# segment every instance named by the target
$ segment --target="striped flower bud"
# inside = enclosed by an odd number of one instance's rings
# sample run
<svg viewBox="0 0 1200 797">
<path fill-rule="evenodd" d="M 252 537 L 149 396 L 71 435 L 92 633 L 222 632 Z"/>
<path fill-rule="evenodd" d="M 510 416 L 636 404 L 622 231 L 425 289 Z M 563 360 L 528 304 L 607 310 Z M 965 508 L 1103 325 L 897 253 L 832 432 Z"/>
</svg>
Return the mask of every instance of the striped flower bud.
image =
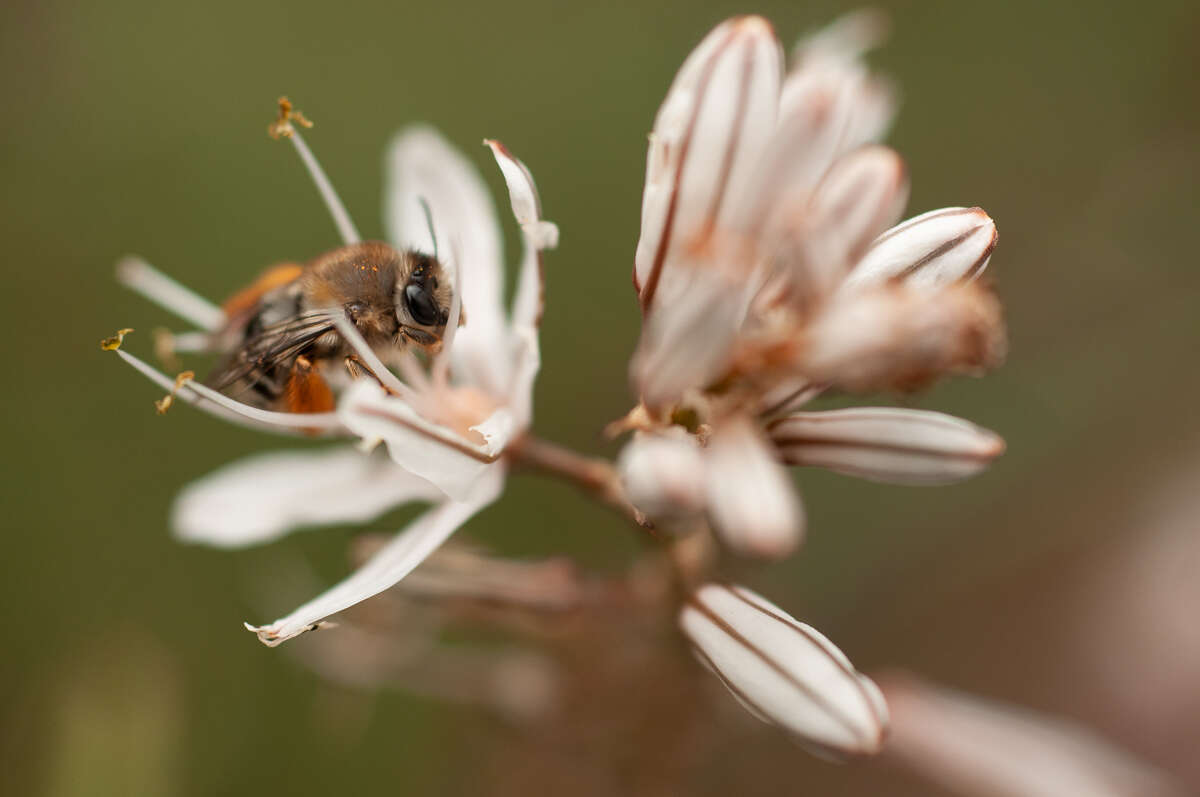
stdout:
<svg viewBox="0 0 1200 797">
<path fill-rule="evenodd" d="M 852 408 L 821 412 L 801 412 L 773 421 L 769 428 L 769 435 L 787 464 L 824 467 L 841 473 L 880 482 L 907 484 L 939 484 L 963 480 L 980 472 L 1005 449 L 1004 442 L 998 435 L 964 420 L 937 412 L 892 408 Z"/>
<path fill-rule="evenodd" d="M 905 221 L 885 232 L 876 239 L 844 282 L 844 289 L 853 289 L 897 279 L 914 286 L 941 286 L 955 281 L 972 279 L 984 270 L 998 239 L 995 223 L 981 208 L 950 207 L 928 212 Z"/>
<path fill-rule="evenodd" d="M 878 753 L 886 734 L 889 713 L 881 693 L 871 680 L 857 672 L 843 653 L 816 630 L 798 621 L 758 595 L 742 587 L 708 584 L 696 591 L 681 611 L 678 623 L 699 657 L 752 714 L 787 731 L 818 752 L 837 756 Z"/>
</svg>

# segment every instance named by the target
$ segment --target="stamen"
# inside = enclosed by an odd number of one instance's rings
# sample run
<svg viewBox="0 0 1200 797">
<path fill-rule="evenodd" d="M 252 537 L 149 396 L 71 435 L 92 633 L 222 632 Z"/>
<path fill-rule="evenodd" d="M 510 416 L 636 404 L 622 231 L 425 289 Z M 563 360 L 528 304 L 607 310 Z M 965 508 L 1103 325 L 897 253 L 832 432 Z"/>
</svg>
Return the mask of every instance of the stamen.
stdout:
<svg viewBox="0 0 1200 797">
<path fill-rule="evenodd" d="M 347 211 L 319 163 L 299 133 L 290 122 L 296 121 L 306 127 L 311 127 L 312 123 L 305 119 L 299 111 L 294 110 L 289 100 L 282 96 L 279 100 L 279 117 L 268 129 L 273 138 L 285 137 L 290 140 L 322 197 L 345 244 L 350 245 L 361 242 L 361 238 Z"/>
<path fill-rule="evenodd" d="M 336 413 L 319 413 L 307 414 L 274 412 L 258 409 L 229 398 L 199 383 L 187 381 L 176 394 L 177 398 L 225 421 L 250 428 L 285 433 L 311 435 L 313 429 L 323 433 L 344 433 L 345 429 L 338 420 Z M 164 390 L 171 391 L 175 386 L 175 381 L 135 356 L 118 349 L 115 354 Z"/>
<path fill-rule="evenodd" d="M 217 330 L 225 323 L 225 316 L 220 308 L 164 274 L 139 257 L 128 256 L 117 262 L 116 273 L 118 281 L 123 285 L 169 311 L 205 330 L 212 332 Z"/>
<path fill-rule="evenodd" d="M 317 413 L 299 413 L 281 412 L 259 409 L 230 398 L 200 383 L 188 383 L 184 388 L 193 391 L 202 397 L 248 419 L 255 420 L 268 425 L 305 430 L 339 431 L 343 428 L 335 412 Z"/>
<path fill-rule="evenodd" d="M 410 387 L 399 380 L 380 359 L 362 337 L 355 327 L 344 314 L 338 313 L 332 316 L 339 333 L 352 348 L 370 371 L 386 390 L 411 402 L 416 400 L 416 395 Z"/>
</svg>

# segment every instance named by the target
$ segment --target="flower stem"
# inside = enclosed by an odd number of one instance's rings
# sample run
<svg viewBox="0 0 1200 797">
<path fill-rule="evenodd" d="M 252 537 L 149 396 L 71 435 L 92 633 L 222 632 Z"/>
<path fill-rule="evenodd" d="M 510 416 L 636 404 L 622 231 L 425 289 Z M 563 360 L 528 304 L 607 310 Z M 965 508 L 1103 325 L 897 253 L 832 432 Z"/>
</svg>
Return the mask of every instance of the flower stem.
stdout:
<svg viewBox="0 0 1200 797">
<path fill-rule="evenodd" d="M 566 480 L 619 512 L 642 529 L 653 529 L 653 524 L 629 502 L 614 465 L 607 460 L 588 457 L 549 441 L 527 434 L 508 445 L 505 454 L 512 462 Z"/>
</svg>

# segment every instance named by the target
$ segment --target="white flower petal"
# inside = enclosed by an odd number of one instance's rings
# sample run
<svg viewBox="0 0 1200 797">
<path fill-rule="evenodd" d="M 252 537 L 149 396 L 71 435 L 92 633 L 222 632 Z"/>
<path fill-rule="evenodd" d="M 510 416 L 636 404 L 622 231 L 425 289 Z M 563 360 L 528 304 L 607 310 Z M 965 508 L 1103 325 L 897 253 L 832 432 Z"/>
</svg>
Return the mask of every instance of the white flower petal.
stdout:
<svg viewBox="0 0 1200 797">
<path fill-rule="evenodd" d="M 905 484 L 941 484 L 969 478 L 982 470 L 1004 451 L 1004 442 L 999 436 L 967 421 L 937 412 L 892 408 L 855 408 L 835 411 L 800 413 L 779 419 L 769 426 L 769 435 L 788 464 L 822 467 L 870 480 Z"/>
<path fill-rule="evenodd" d="M 880 45 L 887 37 L 889 26 L 887 15 L 878 9 L 864 8 L 845 13 L 824 27 L 801 38 L 793 49 L 793 57 L 801 64 L 816 62 L 851 62 L 860 59 L 864 54 Z"/>
<path fill-rule="evenodd" d="M 694 437 L 675 426 L 661 434 L 638 433 L 623 449 L 618 459 L 617 467 L 630 502 L 652 520 L 688 519 L 702 512 L 706 504 L 705 462 L 702 452 Z"/>
<path fill-rule="evenodd" d="M 513 355 L 513 367 L 508 397 L 509 407 L 515 429 L 521 431 L 528 429 L 532 421 L 534 387 L 541 363 L 538 331 L 536 327 L 514 327 L 512 339 Z"/>
<path fill-rule="evenodd" d="M 237 547 L 268 542 L 299 527 L 366 522 L 399 505 L 410 501 L 440 499 L 443 494 L 431 484 L 381 457 L 367 456 L 349 446 L 317 451 L 287 451 L 257 455 L 232 463 L 188 485 L 174 501 L 171 524 L 175 534 L 182 540 L 224 547 Z"/>
<path fill-rule="evenodd" d="M 871 681 L 856 671 L 842 652 L 817 631 L 798 621 L 758 595 L 741 587 L 710 584 L 701 587 L 680 612 L 680 627 L 701 656 L 732 693 L 755 714 L 774 723 L 821 750 L 845 754 L 875 753 L 880 749 L 888 723 L 887 709 Z"/>
<path fill-rule="evenodd" d="M 898 278 L 913 286 L 941 286 L 955 281 L 974 279 L 985 269 L 998 238 L 995 223 L 981 208 L 950 207 L 928 212 L 910 219 L 892 228 L 877 238 L 845 280 L 843 291 Z"/>
<path fill-rule="evenodd" d="M 540 201 L 533 178 L 527 167 L 496 140 L 486 141 L 503 173 L 508 187 L 514 215 L 522 228 L 524 248 L 511 315 L 511 357 L 513 364 L 506 394 L 518 427 L 526 428 L 532 419 L 532 392 L 541 361 L 538 334 L 543 308 L 544 282 L 541 250 L 556 247 L 558 238 L 557 226 L 541 218 Z"/>
<path fill-rule="evenodd" d="M 797 547 L 803 535 L 805 519 L 802 505 L 787 471 L 774 457 L 773 448 L 761 435 L 751 419 L 738 416 L 720 424 L 711 438 L 707 451 L 707 483 L 709 514 L 716 530 L 733 551 L 743 555 L 771 558 L 786 556 Z"/>
<path fill-rule="evenodd" d="M 368 380 L 358 380 L 346 390 L 339 403 L 338 416 L 348 428 L 365 440 L 383 440 L 393 461 L 412 473 L 430 482 L 452 499 L 463 500 L 475 490 L 477 483 L 488 473 L 502 468 L 496 459 L 512 437 L 514 426 L 509 410 L 502 408 L 475 427 L 486 438 L 483 443 L 470 441 L 422 417 L 404 400 L 387 394 L 376 384 Z"/>
<path fill-rule="evenodd" d="M 654 302 L 662 275 L 673 268 L 675 260 L 715 229 L 724 228 L 737 209 L 731 199 L 742 194 L 742 185 L 752 177 L 757 159 L 774 128 L 782 66 L 780 47 L 768 22 L 759 17 L 740 17 L 723 22 L 706 37 L 681 67 L 657 115 L 650 139 L 642 213 L 642 229 L 635 258 L 635 281 L 644 311 Z"/>
<path fill-rule="evenodd" d="M 646 320 L 638 347 L 630 363 L 631 376 L 635 389 L 649 408 L 658 408 L 677 402 L 687 389 L 704 387 L 723 373 L 728 366 L 739 328 L 744 320 L 748 304 L 745 287 L 716 271 L 697 264 L 679 265 L 690 270 L 690 283 L 671 302 Z"/>
<path fill-rule="evenodd" d="M 394 139 L 388 151 L 385 219 L 389 239 L 397 246 L 433 253 L 434 247 L 422 202 L 427 202 L 435 233 L 438 255 L 458 268 L 465 324 L 456 333 L 452 355 L 456 372 L 489 392 L 499 395 L 509 380 L 505 330 L 506 322 L 502 307 L 503 283 L 502 240 L 495 209 L 486 187 L 474 166 L 432 128 L 420 126 L 407 129 Z"/>
<path fill-rule="evenodd" d="M 766 185 L 785 186 L 787 205 L 802 204 L 819 180 L 838 157 L 860 146 L 880 140 L 891 124 L 896 106 L 894 92 L 886 81 L 872 75 L 860 59 L 862 53 L 880 41 L 886 28 L 886 22 L 878 12 L 867 11 L 849 14 L 817 33 L 802 40 L 795 50 L 795 63 L 785 76 L 780 95 L 779 126 L 772 143 Z M 764 192 L 773 196 L 779 188 Z"/>
<path fill-rule="evenodd" d="M 839 159 L 817 186 L 805 215 L 802 230 L 805 258 L 806 279 L 827 290 L 835 280 L 841 280 L 877 236 L 895 222 L 907 201 L 908 181 L 903 162 L 894 151 L 882 146 L 867 146 L 859 149 Z"/>
<path fill-rule="evenodd" d="M 504 482 L 503 465 L 486 472 L 463 501 L 446 501 L 420 516 L 358 570 L 339 584 L 293 612 L 269 625 L 257 627 L 246 624 L 267 646 L 275 646 L 288 639 L 315 628 L 325 619 L 389 588 L 405 577 L 475 513 L 495 500 L 502 490 Z"/>
<path fill-rule="evenodd" d="M 895 97 L 888 83 L 872 76 L 862 64 L 850 62 L 822 62 L 792 70 L 784 80 L 781 90 L 778 128 L 772 142 L 773 180 L 778 183 L 786 183 L 790 197 L 797 199 L 807 195 L 838 158 L 858 147 L 880 140 L 887 131 L 895 112 Z"/>
<path fill-rule="evenodd" d="M 490 148 L 502 172 L 509 192 L 512 209 L 515 217 L 529 241 L 537 249 L 553 249 L 558 245 L 558 231 L 555 225 L 542 219 L 540 200 L 532 175 L 524 163 L 511 154 L 503 144 L 493 139 L 487 139 L 483 142 Z"/>
<path fill-rule="evenodd" d="M 1060 797 L 1065 794 L 1104 797 L 1181 797 L 1189 791 L 1169 776 L 1111 744 L 1083 726 L 1023 709 L 987 701 L 904 677 L 884 682 L 884 690 L 893 712 L 893 729 L 887 749 L 888 755 L 954 793 L 988 795 L 995 797 Z"/>
</svg>

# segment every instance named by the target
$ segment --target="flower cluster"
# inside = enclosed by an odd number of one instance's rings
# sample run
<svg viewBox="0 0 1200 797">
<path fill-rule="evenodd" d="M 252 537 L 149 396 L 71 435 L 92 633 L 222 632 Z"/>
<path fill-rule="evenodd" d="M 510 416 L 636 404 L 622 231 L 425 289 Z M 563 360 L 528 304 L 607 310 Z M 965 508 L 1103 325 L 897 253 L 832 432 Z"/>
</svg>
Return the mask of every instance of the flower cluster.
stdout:
<svg viewBox="0 0 1200 797">
<path fill-rule="evenodd" d="M 541 252 L 557 243 L 557 228 L 543 220 L 534 181 L 525 166 L 496 141 L 486 141 L 503 174 L 524 245 L 512 308 L 504 309 L 501 233 L 490 198 L 470 163 L 430 129 L 402 133 L 389 149 L 385 216 L 392 244 L 407 251 L 443 253 L 455 294 L 441 347 L 425 361 L 404 350 L 385 363 L 348 320 L 335 313 L 336 330 L 369 375 L 343 385 L 334 412 L 284 413 L 251 406 L 182 375 L 173 380 L 110 341 L 104 345 L 179 399 L 246 427 L 358 439 L 322 450 L 261 455 L 232 464 L 186 488 L 176 502 L 171 523 L 181 539 L 227 547 L 267 542 L 297 527 L 365 522 L 402 503 L 421 501 L 432 507 L 378 549 L 347 579 L 272 624 L 246 627 L 274 646 L 397 584 L 502 491 L 511 464 L 521 461 L 575 482 L 677 546 L 715 534 L 733 554 L 775 558 L 795 551 L 805 531 L 804 512 L 786 465 L 818 466 L 876 481 L 926 485 L 956 481 L 976 474 L 1004 449 L 1000 437 L 962 420 L 933 412 L 897 408 L 800 409 L 823 392 L 913 391 L 947 374 L 979 373 L 1003 357 L 1004 337 L 998 301 L 980 277 L 996 243 L 995 225 L 980 208 L 944 207 L 897 224 L 907 198 L 907 174 L 897 154 L 876 143 L 891 123 L 895 103 L 888 83 L 866 69 L 861 56 L 880 36 L 876 17 L 859 13 L 799 43 L 788 69 L 771 25 L 759 17 L 734 18 L 713 29 L 682 65 L 653 124 L 633 277 L 645 324 L 629 368 L 639 404 L 611 428 L 634 433 L 615 466 L 575 455 L 531 436 L 533 383 L 540 366 L 538 336 L 543 294 Z M 711 556 L 702 567 L 678 566 L 675 576 L 689 597 L 678 610 L 678 624 L 700 658 L 747 708 L 825 755 L 876 753 L 885 737 L 889 712 L 880 691 L 824 636 L 746 588 L 711 581 Z M 119 265 L 120 280 L 196 324 L 200 331 L 169 338 L 170 351 L 220 350 L 225 313 L 137 259 Z M 359 243 L 358 232 L 292 121 L 306 123 L 286 104 L 272 132 L 289 137 L 310 171 L 347 245 Z M 467 569 L 444 568 L 452 591 L 511 596 L 505 565 L 474 558 Z"/>
<path fill-rule="evenodd" d="M 623 456 L 623 471 L 636 504 L 649 513 L 703 513 L 735 552 L 769 557 L 790 554 L 804 530 L 801 505 L 779 463 L 821 466 L 879 481 L 926 484 L 956 481 L 979 471 L 1004 448 L 999 437 L 962 420 L 931 412 L 885 408 L 800 412 L 800 407 L 824 391 L 912 390 L 946 373 L 977 372 L 995 363 L 1004 351 L 998 301 L 978 280 L 996 242 L 995 225 L 979 208 L 944 208 L 893 226 L 908 196 L 905 168 L 895 152 L 873 143 L 893 114 L 891 96 L 858 60 L 873 28 L 861 17 L 802 42 L 786 75 L 777 39 L 764 19 L 748 17 L 728 21 L 711 32 L 683 65 L 659 112 L 651 139 L 634 280 L 645 317 L 644 333 L 630 370 L 642 403 L 620 424 L 639 432 Z"/>
<path fill-rule="evenodd" d="M 876 143 L 893 116 L 892 94 L 860 60 L 879 28 L 870 14 L 853 16 L 799 44 L 787 69 L 771 25 L 759 17 L 732 18 L 712 31 L 682 65 L 657 115 L 650 139 L 634 280 L 645 323 L 630 375 L 642 402 L 614 428 L 636 432 L 620 457 L 621 472 L 631 500 L 657 524 L 677 533 L 705 533 L 710 527 L 735 554 L 776 559 L 794 551 L 804 535 L 804 511 L 785 465 L 814 465 L 877 481 L 910 484 L 949 483 L 976 474 L 1004 449 L 1000 437 L 959 418 L 913 409 L 855 408 L 808 412 L 800 408 L 823 392 L 912 391 L 945 374 L 982 372 L 1003 357 L 1004 335 L 998 300 L 979 278 L 996 243 L 996 225 L 978 208 L 952 207 L 931 211 L 897 224 L 908 195 L 907 173 L 897 153 Z M 822 637 L 743 589 L 708 586 L 683 610 L 680 623 L 705 660 L 746 706 L 817 745 L 847 751 L 877 750 L 886 712 L 876 690 Z"/>
</svg>

